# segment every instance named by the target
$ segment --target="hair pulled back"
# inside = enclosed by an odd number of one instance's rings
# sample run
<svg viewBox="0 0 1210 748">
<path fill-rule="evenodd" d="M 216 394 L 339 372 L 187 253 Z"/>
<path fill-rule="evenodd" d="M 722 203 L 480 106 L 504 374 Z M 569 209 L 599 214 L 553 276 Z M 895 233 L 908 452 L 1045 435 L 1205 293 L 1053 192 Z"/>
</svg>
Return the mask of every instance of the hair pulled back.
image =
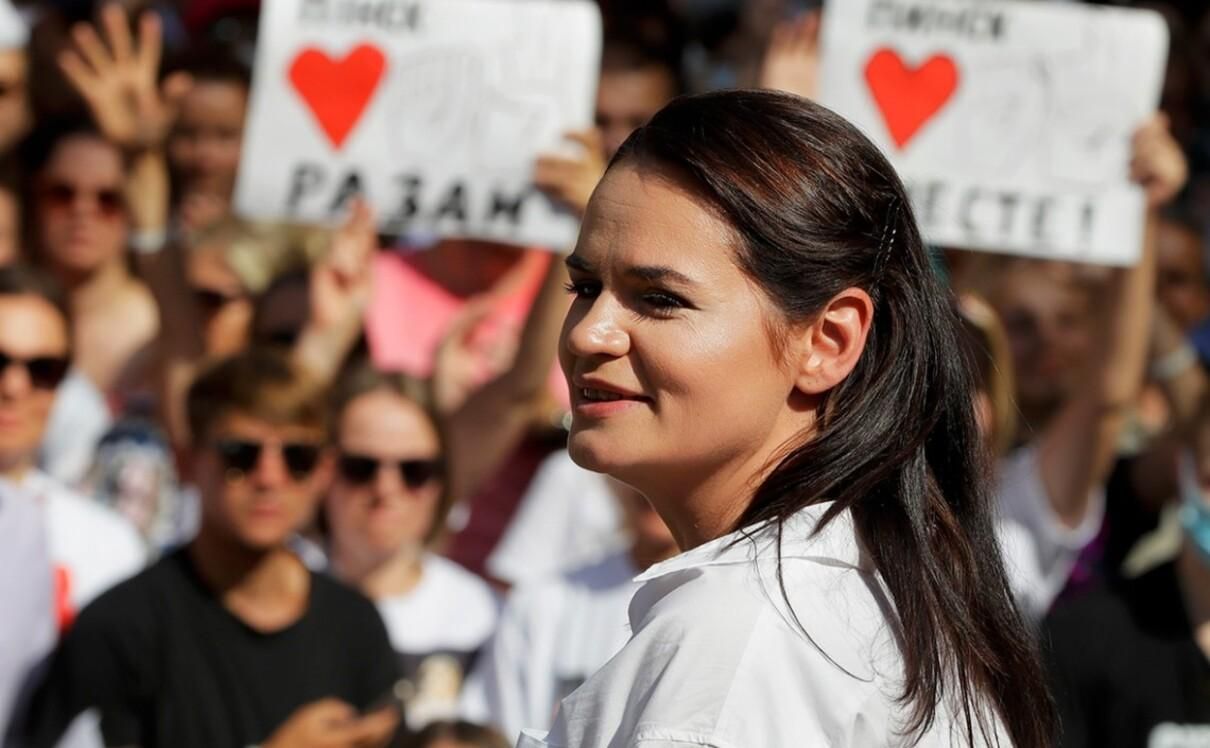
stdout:
<svg viewBox="0 0 1210 748">
<path fill-rule="evenodd" d="M 821 526 L 847 508 L 895 603 L 905 670 L 901 701 L 908 710 L 904 733 L 919 737 L 934 723 L 941 702 L 958 707 L 967 740 L 994 740 L 990 712 L 997 712 L 1016 746 L 1047 746 L 1054 735 L 1055 717 L 1032 640 L 1013 603 L 994 530 L 987 483 L 988 468 L 973 412 L 972 385 L 953 296 L 935 277 L 901 181 L 879 150 L 851 124 L 823 107 L 791 95 L 759 91 L 727 91 L 677 99 L 631 136 L 611 162 L 661 172 L 685 184 L 735 230 L 737 263 L 771 299 L 789 323 L 808 321 L 845 288 L 865 288 L 876 307 L 865 349 L 850 376 L 821 399 L 815 431 L 800 443 L 788 445 L 736 527 L 772 520 L 780 532 L 785 520 L 807 505 L 833 500 Z"/>
</svg>

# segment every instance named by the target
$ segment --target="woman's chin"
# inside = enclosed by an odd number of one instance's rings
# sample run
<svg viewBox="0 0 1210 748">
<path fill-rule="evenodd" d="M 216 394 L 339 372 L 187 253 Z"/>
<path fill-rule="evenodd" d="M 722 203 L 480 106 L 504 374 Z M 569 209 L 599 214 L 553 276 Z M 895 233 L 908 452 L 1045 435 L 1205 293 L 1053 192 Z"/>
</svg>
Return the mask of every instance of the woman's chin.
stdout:
<svg viewBox="0 0 1210 748">
<path fill-rule="evenodd" d="M 624 462 L 619 461 L 616 447 L 607 443 L 599 434 L 581 432 L 577 433 L 573 431 L 568 442 L 568 453 L 574 463 L 587 470 L 598 473 L 613 474 L 624 467 Z"/>
</svg>

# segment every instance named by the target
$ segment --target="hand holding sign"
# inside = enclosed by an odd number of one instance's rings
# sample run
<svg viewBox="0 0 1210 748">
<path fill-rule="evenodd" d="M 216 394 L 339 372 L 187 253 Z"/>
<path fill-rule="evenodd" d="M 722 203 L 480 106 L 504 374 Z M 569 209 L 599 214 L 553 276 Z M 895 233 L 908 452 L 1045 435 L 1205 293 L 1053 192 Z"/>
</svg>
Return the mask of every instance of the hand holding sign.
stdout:
<svg viewBox="0 0 1210 748">
<path fill-rule="evenodd" d="M 175 120 L 180 102 L 191 86 L 190 78 L 182 73 L 169 76 L 161 87 L 158 82 L 162 45 L 162 31 L 158 16 L 148 11 L 140 17 L 138 39 L 132 39 L 125 10 L 117 3 L 106 6 L 101 13 L 101 22 L 105 31 L 105 42 L 90 24 L 78 24 L 72 31 L 75 47 L 62 53 L 58 61 L 65 75 L 88 105 L 98 127 L 106 138 L 129 151 L 156 149 L 163 145 Z"/>
<path fill-rule="evenodd" d="M 1143 188 L 1147 196 L 1148 204 L 1153 209 L 1168 203 L 1184 186 L 1188 177 L 1188 163 L 1180 146 L 1170 133 L 1168 115 L 1156 113 L 1136 131 L 1132 140 L 1133 151 L 1130 166 L 1131 178 Z"/>
<path fill-rule="evenodd" d="M 595 129 L 568 133 L 565 137 L 579 145 L 583 152 L 577 157 L 545 155 L 538 158 L 534 172 L 534 184 L 553 199 L 565 206 L 582 219 L 590 197 L 603 176 L 606 166 L 601 132 Z"/>
</svg>

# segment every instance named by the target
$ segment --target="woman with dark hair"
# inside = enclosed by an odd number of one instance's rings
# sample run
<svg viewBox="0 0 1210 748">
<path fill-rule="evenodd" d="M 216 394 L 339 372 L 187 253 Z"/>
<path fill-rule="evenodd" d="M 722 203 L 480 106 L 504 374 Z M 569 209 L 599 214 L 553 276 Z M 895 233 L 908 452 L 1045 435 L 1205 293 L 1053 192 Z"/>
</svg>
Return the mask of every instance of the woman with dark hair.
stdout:
<svg viewBox="0 0 1210 748">
<path fill-rule="evenodd" d="M 684 553 L 648 570 L 630 608 L 633 637 L 621 653 L 561 704 L 559 716 L 546 738 L 527 732 L 520 745 L 571 748 L 682 746 L 755 747 L 915 745 L 1047 745 L 1054 732 L 1054 713 L 1031 640 L 1012 600 L 993 527 L 985 461 L 954 299 L 933 275 L 902 184 L 879 150 L 842 118 L 804 99 L 778 93 L 733 91 L 676 100 L 624 144 L 590 203 L 579 244 L 568 260 L 575 299 L 561 339 L 561 361 L 574 390 L 570 455 L 584 467 L 610 474 L 644 493 L 667 522 Z"/>
</svg>

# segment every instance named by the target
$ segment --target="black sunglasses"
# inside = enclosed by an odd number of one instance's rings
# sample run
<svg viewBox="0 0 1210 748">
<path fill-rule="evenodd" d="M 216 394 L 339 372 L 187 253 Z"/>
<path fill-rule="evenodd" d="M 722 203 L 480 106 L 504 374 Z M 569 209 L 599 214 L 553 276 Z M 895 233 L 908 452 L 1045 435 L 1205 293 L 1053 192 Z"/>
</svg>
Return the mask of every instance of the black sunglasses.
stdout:
<svg viewBox="0 0 1210 748">
<path fill-rule="evenodd" d="M 381 465 L 386 464 L 397 468 L 404 483 L 411 490 L 420 489 L 440 476 L 442 472 L 440 460 L 404 460 L 400 461 L 384 460 L 368 456 L 349 453 L 342 453 L 339 462 L 339 468 L 342 478 L 351 484 L 360 486 L 368 484 L 374 480 Z"/>
<path fill-rule="evenodd" d="M 66 357 L 59 357 L 45 356 L 29 358 L 19 358 L 0 351 L 0 373 L 6 372 L 10 366 L 20 366 L 24 368 L 32 386 L 37 389 L 50 390 L 56 389 L 65 377 L 70 367 L 70 359 Z"/>
<path fill-rule="evenodd" d="M 198 306 L 202 308 L 203 313 L 210 314 L 216 312 L 229 303 L 246 298 L 239 294 L 230 294 L 212 289 L 198 287 L 193 289 L 193 294 Z"/>
<path fill-rule="evenodd" d="M 123 194 L 119 189 L 107 188 L 96 190 L 81 189 L 65 183 L 55 183 L 46 186 L 41 191 L 41 197 L 49 206 L 59 209 L 71 207 L 80 196 L 91 196 L 95 199 L 99 212 L 106 217 L 115 217 L 124 211 L 125 205 Z"/>
<path fill-rule="evenodd" d="M 228 438 L 216 440 L 214 446 L 226 469 L 245 475 L 255 470 L 265 447 L 264 443 L 252 440 Z M 294 480 L 303 480 L 313 472 L 319 461 L 322 449 L 319 445 L 307 443 L 283 443 L 280 447 L 283 460 L 289 473 Z"/>
</svg>

